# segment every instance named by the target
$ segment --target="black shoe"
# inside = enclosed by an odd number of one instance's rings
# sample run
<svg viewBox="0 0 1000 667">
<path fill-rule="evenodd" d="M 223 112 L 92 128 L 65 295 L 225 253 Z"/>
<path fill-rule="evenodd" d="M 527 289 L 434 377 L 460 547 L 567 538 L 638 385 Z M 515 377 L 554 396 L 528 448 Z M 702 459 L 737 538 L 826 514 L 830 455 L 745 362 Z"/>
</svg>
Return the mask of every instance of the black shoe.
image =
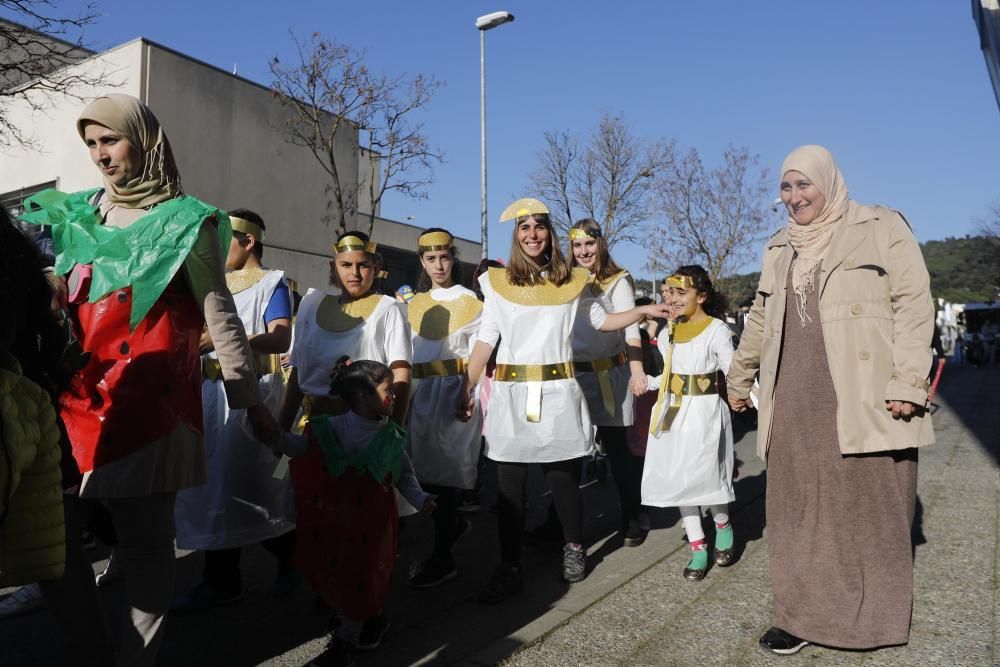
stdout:
<svg viewBox="0 0 1000 667">
<path fill-rule="evenodd" d="M 387 616 L 382 612 L 377 616 L 365 621 L 359 634 L 357 648 L 362 651 L 371 651 L 376 649 L 380 644 L 382 639 L 389 628 L 390 624 Z"/>
<path fill-rule="evenodd" d="M 324 652 L 308 663 L 310 667 L 350 667 L 354 665 L 356 661 L 356 650 L 350 643 L 334 636 L 331 636 Z"/>
<path fill-rule="evenodd" d="M 422 564 L 409 580 L 408 584 L 410 588 L 421 589 L 432 588 L 441 584 L 457 576 L 457 570 L 452 559 L 446 560 L 434 557 L 431 557 Z"/>
<path fill-rule="evenodd" d="M 478 601 L 485 604 L 495 604 L 503 601 L 512 595 L 519 593 L 523 590 L 523 581 L 520 569 L 507 564 L 501 564 L 494 573 L 490 580 L 478 593 Z"/>
<path fill-rule="evenodd" d="M 791 655 L 796 653 L 810 643 L 797 637 L 796 637 L 781 629 L 776 627 L 772 627 L 759 639 L 759 645 L 766 650 L 782 655 Z"/>
<path fill-rule="evenodd" d="M 566 544 L 563 551 L 562 574 L 563 580 L 569 583 L 573 583 L 581 581 L 586 577 L 586 552 L 583 546 Z"/>
<path fill-rule="evenodd" d="M 721 567 L 728 567 L 735 562 L 735 549 L 727 549 L 725 550 L 716 550 L 714 553 L 714 560 L 715 564 Z"/>
<path fill-rule="evenodd" d="M 646 534 L 641 530 L 637 519 L 633 519 L 628 522 L 626 526 L 622 528 L 621 533 L 623 537 L 624 546 L 629 547 L 638 547 L 645 541 Z"/>
<path fill-rule="evenodd" d="M 553 519 L 551 513 L 548 519 L 534 529 L 524 532 L 523 537 L 523 543 L 530 547 L 544 549 L 555 549 L 565 544 L 565 540 L 561 524 L 557 518 Z"/>
<path fill-rule="evenodd" d="M 189 592 L 173 600 L 170 607 L 170 613 L 177 615 L 206 610 L 216 607 L 234 603 L 242 599 L 242 592 L 228 593 L 220 592 L 204 583 L 199 583 Z"/>
</svg>

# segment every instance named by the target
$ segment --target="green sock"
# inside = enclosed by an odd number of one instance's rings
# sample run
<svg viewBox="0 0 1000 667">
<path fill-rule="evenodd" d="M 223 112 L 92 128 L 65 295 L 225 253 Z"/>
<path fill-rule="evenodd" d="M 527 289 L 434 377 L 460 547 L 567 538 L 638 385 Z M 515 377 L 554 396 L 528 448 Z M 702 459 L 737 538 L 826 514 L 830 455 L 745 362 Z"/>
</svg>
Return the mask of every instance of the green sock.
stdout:
<svg viewBox="0 0 1000 667">
<path fill-rule="evenodd" d="M 732 548 L 734 543 L 734 532 L 731 523 L 723 528 L 716 527 L 715 550 L 728 550 Z"/>
<path fill-rule="evenodd" d="M 703 570 L 707 569 L 708 563 L 708 553 L 706 549 L 701 549 L 692 551 L 692 556 L 690 561 L 687 566 L 688 569 L 699 570 Z"/>
</svg>

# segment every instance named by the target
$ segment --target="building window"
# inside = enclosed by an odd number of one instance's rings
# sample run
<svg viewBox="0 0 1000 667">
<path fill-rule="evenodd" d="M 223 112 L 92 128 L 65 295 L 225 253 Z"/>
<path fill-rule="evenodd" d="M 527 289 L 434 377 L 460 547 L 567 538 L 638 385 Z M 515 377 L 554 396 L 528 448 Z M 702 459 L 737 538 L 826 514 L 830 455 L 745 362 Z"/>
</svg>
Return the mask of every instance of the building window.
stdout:
<svg viewBox="0 0 1000 667">
<path fill-rule="evenodd" d="M 56 188 L 56 181 L 50 181 L 38 185 L 14 190 L 6 193 L 0 194 L 0 204 L 9 211 L 11 215 L 15 218 L 24 211 L 24 202 L 27 198 L 47 189 Z"/>
</svg>

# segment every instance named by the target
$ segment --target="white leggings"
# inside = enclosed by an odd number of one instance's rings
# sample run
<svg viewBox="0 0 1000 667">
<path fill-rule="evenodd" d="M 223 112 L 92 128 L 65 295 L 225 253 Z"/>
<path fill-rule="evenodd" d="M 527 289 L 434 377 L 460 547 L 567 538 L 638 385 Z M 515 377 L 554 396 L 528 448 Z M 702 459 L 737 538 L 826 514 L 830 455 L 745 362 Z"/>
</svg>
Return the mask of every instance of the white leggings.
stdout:
<svg viewBox="0 0 1000 667">
<path fill-rule="evenodd" d="M 690 544 L 706 538 L 702 528 L 701 519 L 702 509 L 698 506 L 683 506 L 679 508 L 681 515 L 684 528 Z M 713 505 L 709 507 L 712 516 L 717 525 L 726 525 L 729 521 L 729 509 L 728 504 Z"/>
</svg>

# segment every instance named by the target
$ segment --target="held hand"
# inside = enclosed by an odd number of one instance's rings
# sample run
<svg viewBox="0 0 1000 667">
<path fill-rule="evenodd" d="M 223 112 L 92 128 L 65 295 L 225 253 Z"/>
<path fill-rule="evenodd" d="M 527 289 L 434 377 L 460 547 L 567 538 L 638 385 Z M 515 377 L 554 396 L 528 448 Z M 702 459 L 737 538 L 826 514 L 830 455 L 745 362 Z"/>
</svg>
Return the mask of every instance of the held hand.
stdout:
<svg viewBox="0 0 1000 667">
<path fill-rule="evenodd" d="M 280 430 L 276 421 L 270 411 L 263 404 L 259 403 L 247 408 L 247 417 L 253 431 L 254 437 L 266 445 L 274 451 L 276 449 L 278 440 L 280 437 Z"/>
<path fill-rule="evenodd" d="M 456 416 L 459 421 L 466 422 L 471 418 L 474 404 L 472 396 L 475 389 L 475 385 L 470 385 L 469 379 L 466 379 L 465 385 L 459 395 L 456 407 Z"/>
<path fill-rule="evenodd" d="M 207 328 L 204 328 L 200 337 L 199 346 L 200 354 L 204 354 L 213 350 L 214 350 L 214 342 Z"/>
<path fill-rule="evenodd" d="M 728 398 L 729 405 L 734 412 L 739 413 L 745 412 L 749 409 L 753 407 L 753 405 L 750 399 L 746 399 L 738 398 L 730 394 Z"/>
<path fill-rule="evenodd" d="M 918 415 L 922 407 L 908 401 L 886 400 L 886 408 L 892 415 L 893 419 L 901 419 L 908 422 L 914 416 Z"/>
<path fill-rule="evenodd" d="M 648 382 L 645 374 L 633 374 L 630 379 L 629 388 L 632 394 L 637 397 L 642 396 L 648 389 Z"/>
<path fill-rule="evenodd" d="M 437 499 L 437 495 L 428 495 L 426 498 L 422 508 L 421 507 L 421 512 L 427 514 L 431 514 L 435 510 L 437 505 L 436 503 Z"/>
<path fill-rule="evenodd" d="M 668 305 L 664 303 L 659 303 L 657 304 L 652 304 L 640 307 L 643 312 L 647 317 L 663 319 L 671 319 L 672 308 Z"/>
</svg>

